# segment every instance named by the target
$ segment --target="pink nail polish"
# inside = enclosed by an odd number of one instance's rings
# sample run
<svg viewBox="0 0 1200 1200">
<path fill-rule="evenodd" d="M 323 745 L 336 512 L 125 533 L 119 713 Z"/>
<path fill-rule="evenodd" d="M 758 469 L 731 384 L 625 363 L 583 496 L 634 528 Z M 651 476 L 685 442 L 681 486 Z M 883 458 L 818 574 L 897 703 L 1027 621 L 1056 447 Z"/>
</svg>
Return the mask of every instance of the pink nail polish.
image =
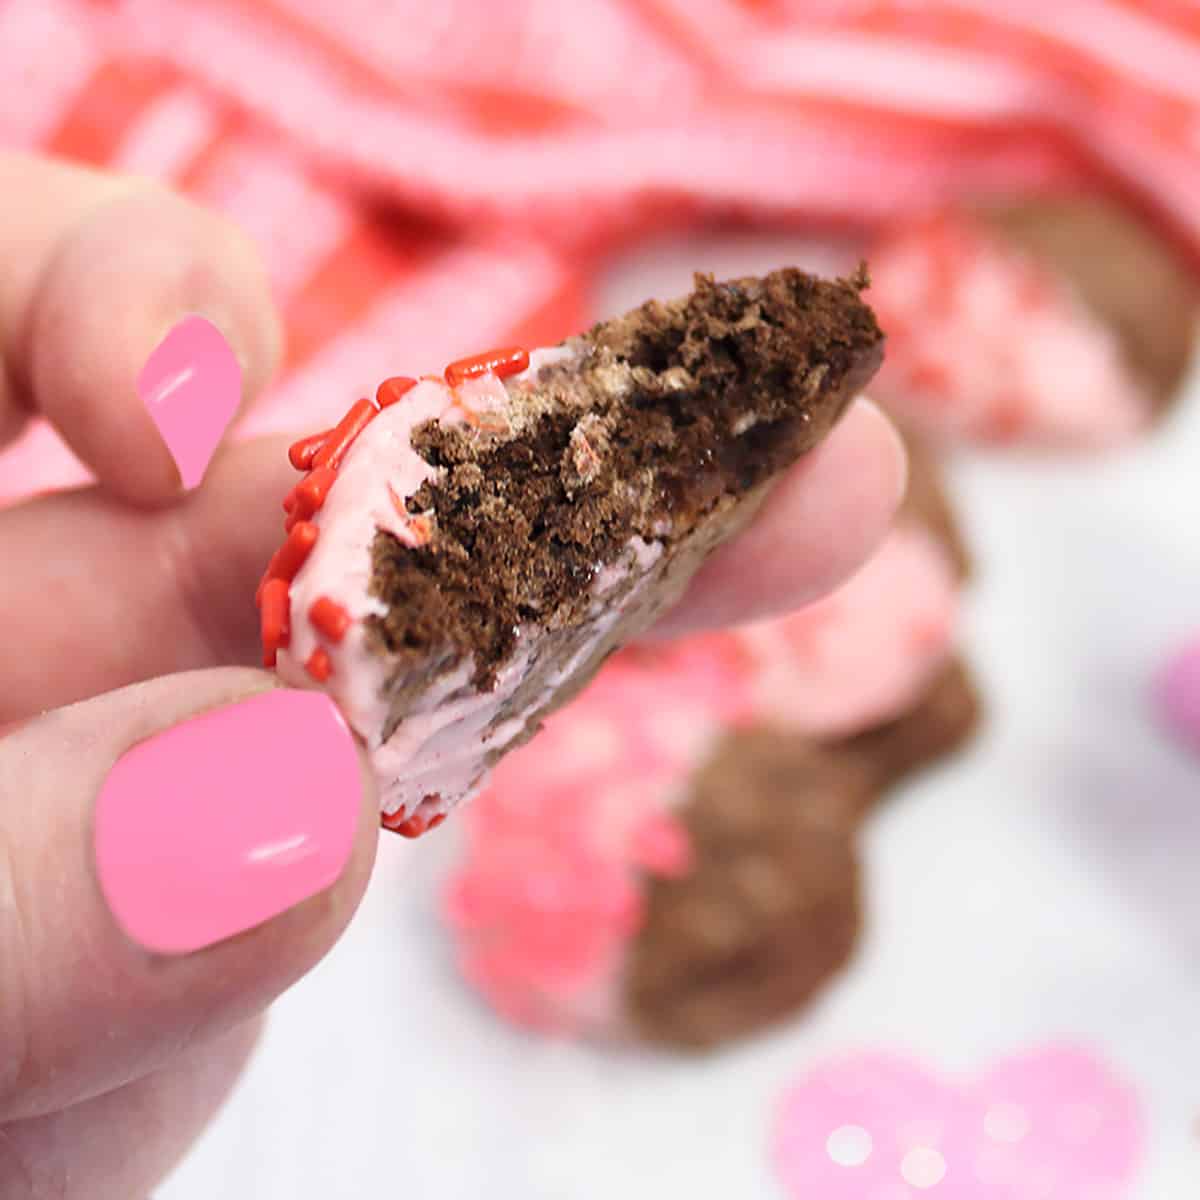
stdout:
<svg viewBox="0 0 1200 1200">
<path fill-rule="evenodd" d="M 203 317 L 191 315 L 178 322 L 151 353 L 137 379 L 137 391 L 176 462 L 184 486 L 190 489 L 200 482 L 224 432 L 236 412 L 241 394 L 241 368 L 230 346 L 216 326 Z"/>
<path fill-rule="evenodd" d="M 148 949 L 163 953 L 189 953 L 254 927 L 329 887 L 339 877 L 350 856 L 358 820 L 361 784 L 359 762 L 351 734 L 334 704 L 323 693 L 273 690 L 190 719 L 130 748 L 111 769 L 97 800 L 94 822 L 94 847 L 100 887 L 115 918 L 129 936 Z"/>
</svg>

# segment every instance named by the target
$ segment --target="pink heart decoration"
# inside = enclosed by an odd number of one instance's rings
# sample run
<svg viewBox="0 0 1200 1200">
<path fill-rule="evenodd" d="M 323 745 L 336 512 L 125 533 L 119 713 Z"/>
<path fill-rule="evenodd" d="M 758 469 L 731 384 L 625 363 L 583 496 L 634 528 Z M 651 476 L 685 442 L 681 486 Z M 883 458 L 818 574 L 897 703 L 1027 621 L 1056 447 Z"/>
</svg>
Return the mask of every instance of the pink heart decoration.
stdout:
<svg viewBox="0 0 1200 1200">
<path fill-rule="evenodd" d="M 772 1158 L 789 1194 L 799 1200 L 1078 1200 L 1125 1200 L 1140 1156 L 1142 1129 L 1135 1093 L 1086 1052 L 1066 1045 L 1031 1051 L 1003 1061 L 969 1084 L 949 1082 L 913 1061 L 883 1053 L 862 1054 L 819 1066 L 787 1091 L 781 1101 L 773 1133 Z"/>
</svg>

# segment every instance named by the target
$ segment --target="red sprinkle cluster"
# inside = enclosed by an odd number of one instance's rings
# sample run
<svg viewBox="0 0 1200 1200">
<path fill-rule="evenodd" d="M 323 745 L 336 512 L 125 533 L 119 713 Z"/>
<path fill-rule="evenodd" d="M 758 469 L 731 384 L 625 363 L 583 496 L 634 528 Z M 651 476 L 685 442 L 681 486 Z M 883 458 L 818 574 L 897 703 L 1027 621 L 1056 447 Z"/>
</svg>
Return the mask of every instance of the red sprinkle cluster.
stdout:
<svg viewBox="0 0 1200 1200">
<path fill-rule="evenodd" d="M 417 383 L 417 379 L 397 376 L 380 383 L 374 400 L 360 398 L 333 428 L 301 438 L 287 450 L 290 464 L 305 475 L 283 500 L 286 540 L 271 560 L 257 590 L 264 667 L 275 667 L 278 649 L 291 645 L 291 615 L 290 585 L 317 542 L 319 531 L 311 519 L 322 507 L 349 448 L 379 412 L 400 401 Z M 529 351 L 511 346 L 449 363 L 443 376 L 424 377 L 453 387 L 491 372 L 502 379 L 525 370 L 529 364 Z M 328 596 L 321 596 L 310 607 L 307 616 L 316 632 L 335 645 L 344 639 L 352 618 L 343 606 Z M 405 820 L 400 813 L 382 817 L 383 827 L 413 839 L 443 823 L 444 813 L 428 818 L 416 813 Z M 327 648 L 318 646 L 304 664 L 311 677 L 322 684 L 329 679 L 333 669 Z"/>
<path fill-rule="evenodd" d="M 393 814 L 384 814 L 381 821 L 383 827 L 404 837 L 411 839 L 415 839 L 436 828 L 445 820 L 445 814 L 438 814 L 428 819 L 422 816 L 419 812 L 406 819 L 403 818 L 403 810 Z"/>
<path fill-rule="evenodd" d="M 284 498 L 286 540 L 271 560 L 259 586 L 256 601 L 260 610 L 264 666 L 275 667 L 278 649 L 290 646 L 291 614 L 289 586 L 317 542 L 319 529 L 310 519 L 321 509 L 349 447 L 380 411 L 400 400 L 417 382 L 411 378 L 395 377 L 381 383 L 374 401 L 360 398 L 333 428 L 301 439 L 289 447 L 288 456 L 292 466 L 306 475 Z M 311 606 L 308 616 L 316 631 L 333 643 L 341 642 L 351 620 L 344 607 L 328 597 L 321 597 Z M 305 663 L 306 670 L 317 682 L 325 682 L 331 675 L 331 661 L 325 647 L 316 648 Z"/>
</svg>

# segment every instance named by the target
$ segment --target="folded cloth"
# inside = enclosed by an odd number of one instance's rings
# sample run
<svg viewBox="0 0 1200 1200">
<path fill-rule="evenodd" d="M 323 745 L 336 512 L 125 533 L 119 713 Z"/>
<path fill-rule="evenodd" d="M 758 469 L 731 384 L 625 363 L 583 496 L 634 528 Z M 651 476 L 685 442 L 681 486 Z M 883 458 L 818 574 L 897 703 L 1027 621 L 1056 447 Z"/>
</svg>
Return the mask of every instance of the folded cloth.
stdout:
<svg viewBox="0 0 1200 1200">
<path fill-rule="evenodd" d="M 243 430 L 302 429 L 335 417 L 358 390 L 399 369 L 411 373 L 494 342 L 552 343 L 582 323 L 585 286 L 606 253 L 653 228 L 711 218 L 875 229 L 963 199 L 1090 188 L 1133 201 L 1200 264 L 1200 25 L 1186 0 L 1064 0 L 1059 4 L 967 0 L 593 0 L 532 0 L 375 3 L 368 0 L 9 0 L 0 7 L 0 62 L 11 85 L 0 119 L 3 142 L 160 177 L 232 216 L 261 243 L 289 332 L 290 355 L 280 384 Z M 85 472 L 43 427 L 0 457 L 0 499 L 85 478 Z"/>
</svg>

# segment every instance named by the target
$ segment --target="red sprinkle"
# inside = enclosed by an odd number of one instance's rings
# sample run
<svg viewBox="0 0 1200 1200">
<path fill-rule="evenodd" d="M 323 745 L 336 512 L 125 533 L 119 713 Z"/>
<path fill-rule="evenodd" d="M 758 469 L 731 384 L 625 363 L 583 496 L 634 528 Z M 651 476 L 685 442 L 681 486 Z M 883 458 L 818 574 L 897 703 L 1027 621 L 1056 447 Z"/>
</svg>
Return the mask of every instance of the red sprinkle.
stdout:
<svg viewBox="0 0 1200 1200">
<path fill-rule="evenodd" d="M 309 620 L 319 633 L 336 643 L 341 643 L 351 622 L 349 614 L 341 604 L 326 596 L 321 596 L 309 608 Z"/>
<path fill-rule="evenodd" d="M 311 653 L 304 667 L 312 677 L 319 682 L 324 682 L 329 679 L 332 672 L 331 662 L 327 651 L 322 647 L 318 647 Z"/>
<path fill-rule="evenodd" d="M 530 359 L 528 351 L 518 347 L 510 347 L 490 351 L 470 357 L 457 360 L 448 365 L 445 371 L 446 383 L 454 387 L 469 379 L 476 378 L 491 372 L 502 379 L 528 369 Z"/>
<path fill-rule="evenodd" d="M 308 520 L 323 506 L 325 499 L 336 480 L 336 473 L 331 467 L 317 467 L 298 484 L 293 488 L 284 502 L 284 508 L 289 514 L 285 522 L 285 531 L 290 532 L 299 522 Z"/>
<path fill-rule="evenodd" d="M 301 521 L 293 526 L 286 541 L 273 557 L 267 571 L 268 579 L 282 579 L 290 582 L 304 563 L 316 542 L 318 535 L 317 526 L 307 521 Z"/>
<path fill-rule="evenodd" d="M 381 823 L 384 828 L 410 839 L 417 838 L 441 825 L 446 819 L 446 813 L 437 814 L 431 818 L 424 817 L 419 811 L 408 818 L 403 818 L 403 809 L 395 813 L 381 816 Z"/>
<path fill-rule="evenodd" d="M 419 838 L 427 829 L 427 824 L 424 818 L 417 815 L 395 824 L 388 824 L 385 819 L 385 827 L 392 831 L 410 839 Z"/>
<path fill-rule="evenodd" d="M 427 545 L 432 537 L 433 527 L 431 518 L 424 513 L 409 517 L 408 530 L 418 547 Z"/>
<path fill-rule="evenodd" d="M 278 648 L 290 645 L 290 608 L 288 582 L 278 577 L 266 582 L 261 592 L 261 633 L 264 656 L 263 663 L 266 667 L 275 667 Z"/>
<path fill-rule="evenodd" d="M 385 486 L 388 492 L 393 507 L 397 513 L 407 521 L 411 515 L 408 511 L 405 500 L 400 497 L 395 490 L 390 482 L 386 482 Z"/>
<path fill-rule="evenodd" d="M 301 520 L 308 519 L 323 506 L 325 500 L 336 479 L 336 471 L 330 467 L 317 467 L 292 489 L 288 499 L 284 501 L 285 509 Z M 291 508 L 287 506 L 291 500 Z"/>
<path fill-rule="evenodd" d="M 316 454 L 321 450 L 332 431 L 328 430 L 308 436 L 297 441 L 288 449 L 288 459 L 296 470 L 307 470 L 311 468 Z"/>
<path fill-rule="evenodd" d="M 398 402 L 413 388 L 417 385 L 417 380 L 409 377 L 391 377 L 379 385 L 376 395 L 376 402 L 381 410 Z"/>
<path fill-rule="evenodd" d="M 314 467 L 331 467 L 336 469 L 355 440 L 377 414 L 379 410 L 371 400 L 364 398 L 356 402 L 329 435 L 325 443 L 312 460 Z"/>
</svg>

